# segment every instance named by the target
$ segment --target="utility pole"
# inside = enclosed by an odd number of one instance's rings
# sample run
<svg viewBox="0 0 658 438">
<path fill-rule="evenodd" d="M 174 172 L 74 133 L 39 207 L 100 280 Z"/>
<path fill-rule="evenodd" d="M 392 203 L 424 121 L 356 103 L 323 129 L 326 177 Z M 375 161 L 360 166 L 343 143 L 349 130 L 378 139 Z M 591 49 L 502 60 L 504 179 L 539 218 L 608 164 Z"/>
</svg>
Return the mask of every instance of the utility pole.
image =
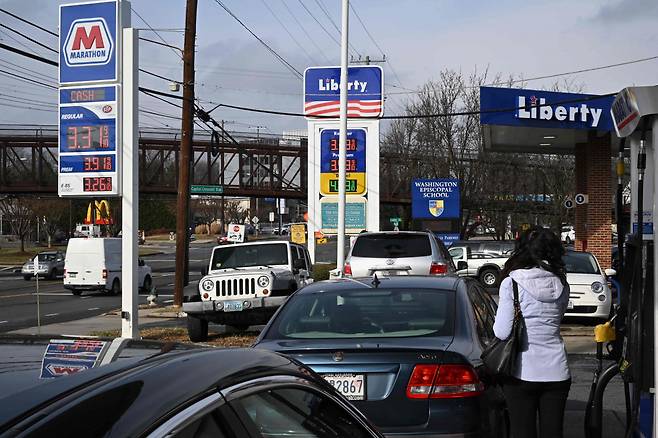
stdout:
<svg viewBox="0 0 658 438">
<path fill-rule="evenodd" d="M 197 6 L 197 0 L 187 0 L 186 7 L 185 33 L 183 59 L 184 66 L 183 75 L 182 133 L 180 152 L 177 206 L 176 249 L 176 267 L 174 287 L 174 305 L 181 306 L 183 301 L 183 290 L 185 286 L 188 248 L 189 242 L 188 222 L 190 198 L 190 163 L 192 159 L 193 126 L 194 118 L 194 84 L 195 74 L 194 70 Z"/>
</svg>

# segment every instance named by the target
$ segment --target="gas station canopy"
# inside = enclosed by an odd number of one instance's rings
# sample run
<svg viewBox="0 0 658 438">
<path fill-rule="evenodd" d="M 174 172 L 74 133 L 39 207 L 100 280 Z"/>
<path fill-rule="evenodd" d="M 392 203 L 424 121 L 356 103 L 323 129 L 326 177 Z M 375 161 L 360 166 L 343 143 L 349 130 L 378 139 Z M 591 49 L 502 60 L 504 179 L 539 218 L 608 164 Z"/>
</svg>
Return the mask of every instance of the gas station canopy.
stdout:
<svg viewBox="0 0 658 438">
<path fill-rule="evenodd" d="M 585 143 L 593 137 L 601 137 L 614 130 L 610 109 L 615 95 L 598 96 L 594 95 L 544 91 L 538 90 L 484 87 L 480 87 L 480 121 L 482 126 L 486 148 L 496 152 L 511 152 L 561 154 L 572 154 L 576 145 Z M 612 139 L 612 149 L 616 151 L 616 139 Z"/>
</svg>

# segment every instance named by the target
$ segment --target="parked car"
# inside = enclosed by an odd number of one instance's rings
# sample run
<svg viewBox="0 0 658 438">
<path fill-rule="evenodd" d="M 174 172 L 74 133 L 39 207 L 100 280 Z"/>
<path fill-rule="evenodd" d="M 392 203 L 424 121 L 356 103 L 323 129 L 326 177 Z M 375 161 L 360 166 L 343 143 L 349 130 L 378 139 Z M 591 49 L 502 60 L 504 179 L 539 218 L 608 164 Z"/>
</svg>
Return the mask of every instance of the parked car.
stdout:
<svg viewBox="0 0 658 438">
<path fill-rule="evenodd" d="M 167 352 L 171 346 L 157 348 L 150 350 L 151 357 L 143 358 L 128 355 L 112 363 L 70 375 L 39 382 L 40 359 L 35 368 L 22 362 L 11 368 L 14 373 L 3 372 L 3 376 L 14 377 L 9 388 L 3 386 L 2 408 L 0 412 L 0 436 L 98 437 L 257 437 L 296 436 L 382 438 L 368 420 L 331 386 L 307 368 L 292 359 L 274 353 L 252 349 L 197 349 Z M 24 380 L 29 377 L 33 380 L 29 388 L 16 392 L 11 391 L 17 377 Z"/>
<path fill-rule="evenodd" d="M 64 274 L 64 264 L 65 254 L 60 251 L 45 251 L 38 254 L 38 276 L 47 278 L 48 279 L 54 279 L 58 276 Z M 34 257 L 23 264 L 21 271 L 24 279 L 27 281 L 34 277 Z"/>
<path fill-rule="evenodd" d="M 206 275 L 199 280 L 198 291 L 184 298 L 183 309 L 187 314 L 187 324 L 189 339 L 194 342 L 207 340 L 209 321 L 221 324 L 229 325 L 239 330 L 245 330 L 251 325 L 265 324 L 288 296 L 300 287 L 313 281 L 312 276 L 313 269 L 307 249 L 300 245 L 283 241 L 263 241 L 258 242 L 216 246 L 213 250 Z"/>
<path fill-rule="evenodd" d="M 470 248 L 473 253 L 484 253 L 498 255 L 509 256 L 515 250 L 516 241 L 512 240 L 483 240 L 471 239 L 469 240 L 459 240 L 454 242 L 451 247 L 456 246 L 465 246 Z"/>
<path fill-rule="evenodd" d="M 612 305 L 612 296 L 607 277 L 616 275 L 616 270 L 608 269 L 604 272 L 595 256 L 589 252 L 567 251 L 563 258 L 567 274 L 567 281 L 570 287 L 570 298 L 566 315 L 570 316 L 606 319 L 610 316 Z"/>
<path fill-rule="evenodd" d="M 347 276 L 358 277 L 370 276 L 376 273 L 380 275 L 443 275 L 457 272 L 446 246 L 431 232 L 410 231 L 365 232 L 357 235 L 346 259 L 343 273 Z"/>
<path fill-rule="evenodd" d="M 500 387 L 491 383 L 484 372 L 480 358 L 481 351 L 494 339 L 493 324 L 497 304 L 476 281 L 452 276 L 395 276 L 376 278 L 346 278 L 317 282 L 299 290 L 289 298 L 261 333 L 255 344 L 256 348 L 276 351 L 299 360 L 321 375 L 356 406 L 387 436 L 404 437 L 438 436 L 501 437 L 507 436 L 504 398 Z"/>
<path fill-rule="evenodd" d="M 567 226 L 562 226 L 561 229 L 561 234 L 560 232 L 561 240 L 562 242 L 568 245 L 574 242 L 575 240 L 575 229 L 573 226 L 569 225 Z"/>
<path fill-rule="evenodd" d="M 500 274 L 509 257 L 505 257 L 487 253 L 474 253 L 468 246 L 453 246 L 448 250 L 457 267 L 457 274 L 461 276 L 472 277 L 477 278 L 486 287 L 495 287 L 499 284 Z"/>
<path fill-rule="evenodd" d="M 75 295 L 81 295 L 83 291 L 103 291 L 116 295 L 121 294 L 122 255 L 120 238 L 74 238 L 69 240 L 65 259 L 64 272 L 64 288 L 70 290 Z M 138 279 L 137 283 L 142 291 L 149 292 L 152 286 L 151 268 L 147 266 L 143 259 L 138 259 Z"/>
</svg>

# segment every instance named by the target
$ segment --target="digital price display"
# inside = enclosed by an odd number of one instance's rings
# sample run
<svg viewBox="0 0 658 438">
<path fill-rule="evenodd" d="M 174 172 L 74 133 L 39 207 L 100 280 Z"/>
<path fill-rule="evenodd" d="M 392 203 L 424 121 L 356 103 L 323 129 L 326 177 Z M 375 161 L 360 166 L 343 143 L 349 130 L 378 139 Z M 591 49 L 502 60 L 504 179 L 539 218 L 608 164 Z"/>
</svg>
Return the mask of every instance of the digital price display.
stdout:
<svg viewBox="0 0 658 438">
<path fill-rule="evenodd" d="M 93 194 L 120 195 L 118 150 L 117 131 L 117 86 L 97 86 L 62 88 L 59 91 L 60 102 L 59 111 L 59 186 L 58 191 L 60 196 L 89 196 Z"/>
<path fill-rule="evenodd" d="M 346 193 L 356 195 L 366 194 L 366 129 L 349 129 L 347 133 L 346 146 Z M 339 161 L 339 131 L 334 129 L 323 129 L 320 134 L 320 192 L 324 195 L 334 195 L 338 193 L 339 187 L 338 183 Z"/>
</svg>

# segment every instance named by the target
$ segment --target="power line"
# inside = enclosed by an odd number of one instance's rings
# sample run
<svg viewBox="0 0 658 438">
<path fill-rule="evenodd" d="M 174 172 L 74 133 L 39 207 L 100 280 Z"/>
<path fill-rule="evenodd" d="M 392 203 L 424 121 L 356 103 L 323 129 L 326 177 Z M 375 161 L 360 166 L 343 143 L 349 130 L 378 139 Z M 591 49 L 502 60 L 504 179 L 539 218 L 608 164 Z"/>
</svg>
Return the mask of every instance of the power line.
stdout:
<svg viewBox="0 0 658 438">
<path fill-rule="evenodd" d="M 4 24 L 0 23 L 0 26 L 12 32 L 13 32 L 29 41 L 39 46 L 55 53 L 59 53 L 55 50 L 48 46 L 34 39 L 15 29 L 11 27 Z"/>
<path fill-rule="evenodd" d="M 162 46 L 178 50 L 182 53 L 181 49 L 173 45 L 166 43 L 164 43 L 147 38 L 143 37 L 139 37 L 139 40 L 143 41 Z"/>
<path fill-rule="evenodd" d="M 17 74 L 0 69 L 0 74 L 3 74 L 17 80 L 34 83 L 45 87 L 53 89 L 57 89 L 58 87 L 39 81 L 32 79 L 24 77 L 18 76 Z"/>
<path fill-rule="evenodd" d="M 303 0 L 298 0 L 299 3 L 303 8 L 311 17 L 334 42 L 340 47 L 341 43 L 335 38 L 315 16 L 307 7 L 302 1 Z M 355 52 L 353 49 L 350 44 L 350 50 L 353 57 Z"/>
<path fill-rule="evenodd" d="M 14 18 L 31 26 L 38 29 L 43 31 L 53 36 L 57 37 L 60 36 L 56 33 L 32 22 L 24 19 L 2 8 L 0 8 L 0 12 L 2 12 L 13 17 Z"/>
<path fill-rule="evenodd" d="M 329 59 L 324 52 L 318 45 L 315 40 L 298 19 L 293 12 L 289 7 L 286 2 L 286 0 L 281 0 L 284 6 L 293 19 L 298 25 L 302 30 L 308 39 L 322 55 L 327 63 L 331 63 Z"/>
<path fill-rule="evenodd" d="M 339 37 L 342 33 L 339 27 L 324 5 L 321 0 L 315 0 L 315 2 L 329 20 L 338 33 Z M 348 45 L 350 49 L 354 51 L 360 57 L 362 56 L 354 47 L 348 40 Z"/>
<path fill-rule="evenodd" d="M 56 86 L 56 82 L 54 82 L 55 77 L 44 75 L 37 72 L 17 65 L 12 63 L 7 62 L 3 60 L 0 60 L 0 63 L 5 63 L 10 65 L 2 65 L 2 66 L 19 75 L 28 77 L 33 78 L 38 80 L 51 81 L 50 84 Z M 13 64 L 17 67 L 12 67 Z"/>
<path fill-rule="evenodd" d="M 269 11 L 298 47 L 302 50 L 309 60 L 315 64 L 317 63 L 304 47 L 292 34 L 288 29 L 288 27 L 284 24 L 270 7 L 265 0 L 260 0 L 263 4 Z"/>
<path fill-rule="evenodd" d="M 135 9 L 134 7 L 131 7 L 132 12 L 135 13 L 140 20 L 154 33 L 155 33 L 162 42 L 166 46 L 170 47 L 175 54 L 182 60 L 183 59 L 182 52 L 182 51 L 174 46 L 169 44 L 160 34 L 160 33 L 153 28 Z M 180 50 L 178 51 L 175 50 Z"/>
<path fill-rule="evenodd" d="M 144 69 L 140 68 L 139 69 L 140 73 L 141 72 L 157 78 L 165 80 L 171 82 L 182 84 L 183 82 L 173 79 L 160 75 Z"/>
<path fill-rule="evenodd" d="M 19 96 L 12 95 L 8 94 L 0 93 L 0 96 L 4 96 L 4 100 L 14 101 L 18 103 L 37 104 L 50 106 L 57 107 L 56 103 L 37 100 L 29 99 Z"/>
<path fill-rule="evenodd" d="M 282 63 L 294 74 L 300 78 L 304 77 L 301 72 L 300 72 L 266 43 L 258 36 L 243 22 L 228 8 L 219 0 L 214 1 L 223 9 L 233 18 L 245 29 L 265 47 Z"/>
<path fill-rule="evenodd" d="M 25 109 L 37 111 L 50 112 L 56 112 L 56 109 L 48 109 L 40 107 L 27 106 L 23 105 L 17 105 L 5 103 L 0 103 L 0 106 L 3 106 L 12 108 Z"/>
<path fill-rule="evenodd" d="M 0 48 L 7 50 L 26 57 L 57 67 L 59 62 L 54 61 L 38 55 L 27 52 L 6 44 L 0 42 Z"/>
</svg>

